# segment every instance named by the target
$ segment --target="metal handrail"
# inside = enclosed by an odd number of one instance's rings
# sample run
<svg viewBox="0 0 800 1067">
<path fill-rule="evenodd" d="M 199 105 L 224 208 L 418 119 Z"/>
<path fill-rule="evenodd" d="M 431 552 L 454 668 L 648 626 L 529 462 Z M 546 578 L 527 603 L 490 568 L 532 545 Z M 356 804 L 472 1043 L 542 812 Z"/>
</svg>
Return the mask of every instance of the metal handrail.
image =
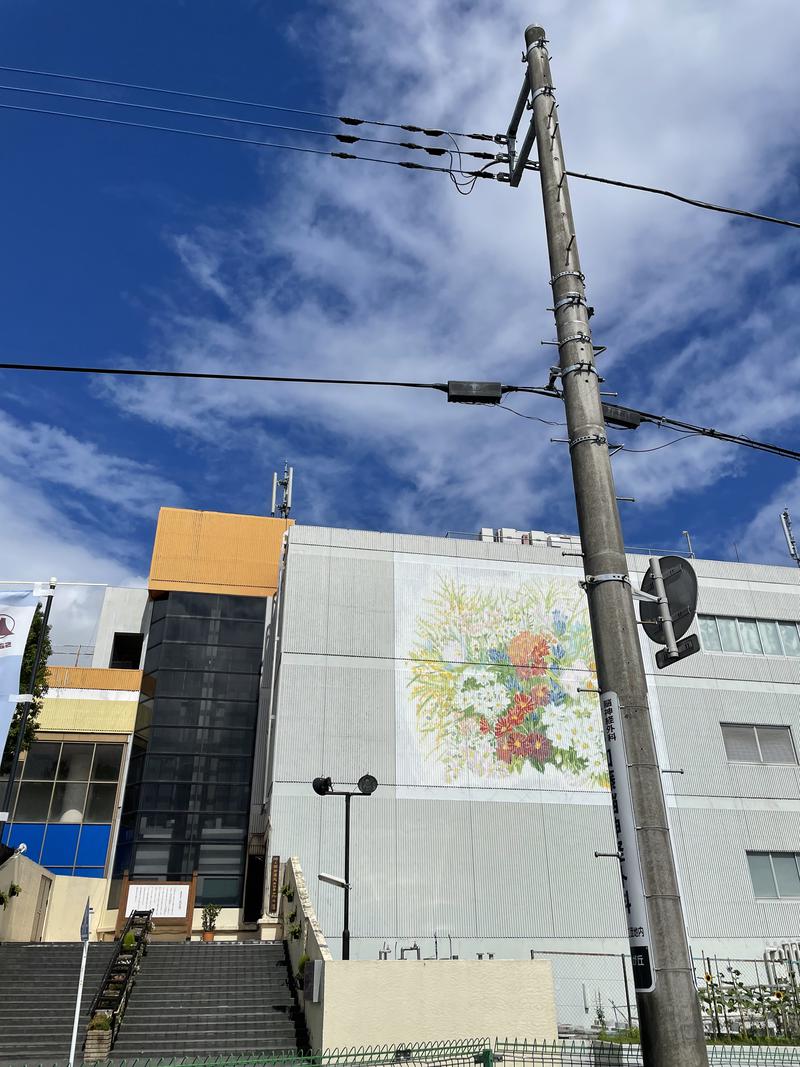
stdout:
<svg viewBox="0 0 800 1067">
<path fill-rule="evenodd" d="M 153 909 L 146 911 L 135 911 L 131 913 L 123 929 L 88 1013 L 90 1020 L 99 1011 L 108 1012 L 111 1017 L 111 1043 L 113 1047 L 136 976 L 141 958 L 146 952 L 152 924 Z M 134 927 L 142 929 L 142 934 L 136 941 L 131 962 L 126 969 L 126 977 L 117 1002 L 113 1008 L 109 1009 L 100 1007 L 102 1001 L 108 994 L 108 988 L 112 975 L 122 969 L 119 964 L 119 957 L 126 951 L 124 942 L 127 934 L 133 932 Z"/>
</svg>

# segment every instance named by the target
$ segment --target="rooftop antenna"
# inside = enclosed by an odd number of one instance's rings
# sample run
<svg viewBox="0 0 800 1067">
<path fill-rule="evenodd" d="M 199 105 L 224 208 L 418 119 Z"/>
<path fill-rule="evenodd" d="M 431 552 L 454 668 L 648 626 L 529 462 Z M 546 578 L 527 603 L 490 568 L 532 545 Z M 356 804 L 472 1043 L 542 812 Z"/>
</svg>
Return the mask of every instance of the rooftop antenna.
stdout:
<svg viewBox="0 0 800 1067">
<path fill-rule="evenodd" d="M 784 508 L 780 516 L 780 520 L 786 541 L 789 554 L 792 559 L 800 566 L 800 555 L 799 555 L 796 541 L 792 532 L 792 524 L 790 514 L 788 508 Z"/>
<path fill-rule="evenodd" d="M 282 518 L 287 519 L 291 510 L 292 503 L 293 469 L 285 461 L 283 478 L 279 479 L 277 472 L 273 472 L 272 492 L 271 515 L 276 517 L 276 510 L 279 512 Z M 282 490 L 282 502 L 277 506 L 277 492 L 279 486 Z"/>
<path fill-rule="evenodd" d="M 689 558 L 693 559 L 695 558 L 695 554 L 693 550 L 690 534 L 688 530 L 681 531 L 682 532 L 687 541 Z"/>
</svg>

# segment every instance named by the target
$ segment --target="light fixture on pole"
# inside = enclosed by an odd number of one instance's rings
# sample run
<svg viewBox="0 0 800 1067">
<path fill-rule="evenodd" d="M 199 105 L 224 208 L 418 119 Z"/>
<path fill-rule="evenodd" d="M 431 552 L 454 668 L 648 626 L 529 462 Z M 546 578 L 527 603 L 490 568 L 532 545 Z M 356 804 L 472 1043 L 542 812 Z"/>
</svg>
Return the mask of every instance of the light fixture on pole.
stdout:
<svg viewBox="0 0 800 1067">
<path fill-rule="evenodd" d="M 348 960 L 350 956 L 349 906 L 350 882 L 350 803 L 353 796 L 371 796 L 379 786 L 377 780 L 373 775 L 366 773 L 358 781 L 356 791 L 334 789 L 332 779 L 328 777 L 320 776 L 313 779 L 312 786 L 315 793 L 322 797 L 334 795 L 345 796 L 344 878 L 320 873 L 318 876 L 320 881 L 342 888 L 344 892 L 344 917 L 342 937 L 342 960 Z"/>
</svg>

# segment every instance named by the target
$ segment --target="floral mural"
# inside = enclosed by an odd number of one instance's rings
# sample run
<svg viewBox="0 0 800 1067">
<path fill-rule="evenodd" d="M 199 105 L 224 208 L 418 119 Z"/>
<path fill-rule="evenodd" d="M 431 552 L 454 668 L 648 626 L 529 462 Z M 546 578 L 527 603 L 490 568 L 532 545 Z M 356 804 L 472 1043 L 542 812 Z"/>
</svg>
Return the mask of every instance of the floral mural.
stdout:
<svg viewBox="0 0 800 1067">
<path fill-rule="evenodd" d="M 463 782 L 465 773 L 490 783 L 491 779 L 562 788 L 608 788 L 608 777 L 598 699 L 593 693 L 597 687 L 585 597 L 576 582 L 544 575 L 514 584 L 460 581 L 456 576 L 440 573 L 416 617 L 408 688 L 414 710 L 416 733 L 425 756 L 440 765 L 446 782 Z"/>
</svg>

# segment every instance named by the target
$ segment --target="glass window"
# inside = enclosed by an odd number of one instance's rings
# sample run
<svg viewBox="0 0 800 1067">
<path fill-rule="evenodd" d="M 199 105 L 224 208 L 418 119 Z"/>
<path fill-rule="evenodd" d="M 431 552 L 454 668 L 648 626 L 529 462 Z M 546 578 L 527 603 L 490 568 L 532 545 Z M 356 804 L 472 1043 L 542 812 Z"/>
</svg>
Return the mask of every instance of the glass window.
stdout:
<svg viewBox="0 0 800 1067">
<path fill-rule="evenodd" d="M 198 877 L 197 905 L 201 905 L 205 903 L 215 903 L 221 906 L 237 906 L 240 901 L 241 882 L 240 878 L 222 877 L 212 877 Z"/>
<path fill-rule="evenodd" d="M 723 651 L 730 652 L 741 652 L 742 650 L 737 624 L 735 619 L 729 618 L 718 618 L 717 621 Z"/>
<path fill-rule="evenodd" d="M 783 655 L 783 648 L 778 631 L 778 627 L 776 621 L 758 620 L 758 627 L 763 647 L 765 654 L 772 655 Z"/>
<path fill-rule="evenodd" d="M 703 648 L 708 651 L 721 651 L 722 647 L 719 636 L 716 620 L 710 616 L 699 616 L 699 627 Z"/>
<path fill-rule="evenodd" d="M 97 744 L 92 774 L 94 780 L 113 782 L 118 781 L 123 749 L 122 744 Z"/>
<path fill-rule="evenodd" d="M 754 763 L 761 762 L 761 758 L 756 738 L 754 726 L 744 725 L 721 724 L 726 753 L 728 760 Z"/>
<path fill-rule="evenodd" d="M 747 858 L 755 896 L 759 898 L 776 898 L 777 894 L 770 857 L 769 853 L 748 853 Z"/>
<path fill-rule="evenodd" d="M 86 821 L 94 823 L 111 822 L 113 816 L 116 793 L 116 784 L 100 784 L 92 783 L 89 788 L 85 817 Z"/>
<path fill-rule="evenodd" d="M 86 867 L 105 865 L 111 830 L 110 824 L 104 825 L 82 825 L 76 861 L 76 865 Z"/>
<path fill-rule="evenodd" d="M 61 746 L 59 742 L 50 742 L 34 741 L 26 756 L 24 766 L 25 779 L 48 780 L 52 781 L 55 777 L 59 758 L 59 754 Z"/>
<path fill-rule="evenodd" d="M 800 639 L 798 635 L 797 627 L 795 623 L 790 623 L 782 622 L 778 624 L 784 648 L 785 654 L 791 656 L 800 656 Z"/>
<path fill-rule="evenodd" d="M 118 632 L 114 634 L 109 665 L 110 669 L 131 669 L 138 670 L 140 664 L 144 635 L 140 633 L 122 633 Z"/>
<path fill-rule="evenodd" d="M 58 782 L 54 788 L 52 803 L 50 809 L 49 821 L 53 823 L 78 823 L 82 822 L 87 786 L 85 782 Z"/>
<path fill-rule="evenodd" d="M 752 654 L 763 654 L 763 650 L 759 634 L 758 626 L 756 621 L 751 619 L 749 620 L 740 619 L 738 622 L 743 651 Z"/>
<path fill-rule="evenodd" d="M 761 758 L 764 763 L 779 764 L 796 764 L 797 760 L 792 740 L 790 727 L 778 726 L 757 726 L 756 731 L 761 752 Z"/>
<path fill-rule="evenodd" d="M 58 768 L 58 780 L 63 780 L 86 782 L 89 778 L 93 755 L 94 745 L 90 743 L 74 743 L 68 742 L 63 744 L 60 762 Z"/>
<path fill-rule="evenodd" d="M 772 862 L 779 897 L 800 897 L 800 875 L 798 871 L 797 858 L 794 854 L 772 854 Z"/>
<path fill-rule="evenodd" d="M 45 866 L 70 866 L 74 864 L 78 841 L 79 827 L 66 825 L 48 825 L 45 836 L 43 849 L 40 862 Z"/>
<path fill-rule="evenodd" d="M 15 815 L 15 821 L 26 822 L 44 822 L 47 818 L 52 788 L 52 783 L 44 783 L 23 781 L 19 791 Z"/>
<path fill-rule="evenodd" d="M 39 862 L 44 835 L 45 826 L 43 822 L 30 824 L 15 822 L 11 826 L 7 836 L 7 844 L 14 849 L 18 848 L 21 844 L 25 844 L 26 848 L 25 857 L 34 862 Z"/>
</svg>

